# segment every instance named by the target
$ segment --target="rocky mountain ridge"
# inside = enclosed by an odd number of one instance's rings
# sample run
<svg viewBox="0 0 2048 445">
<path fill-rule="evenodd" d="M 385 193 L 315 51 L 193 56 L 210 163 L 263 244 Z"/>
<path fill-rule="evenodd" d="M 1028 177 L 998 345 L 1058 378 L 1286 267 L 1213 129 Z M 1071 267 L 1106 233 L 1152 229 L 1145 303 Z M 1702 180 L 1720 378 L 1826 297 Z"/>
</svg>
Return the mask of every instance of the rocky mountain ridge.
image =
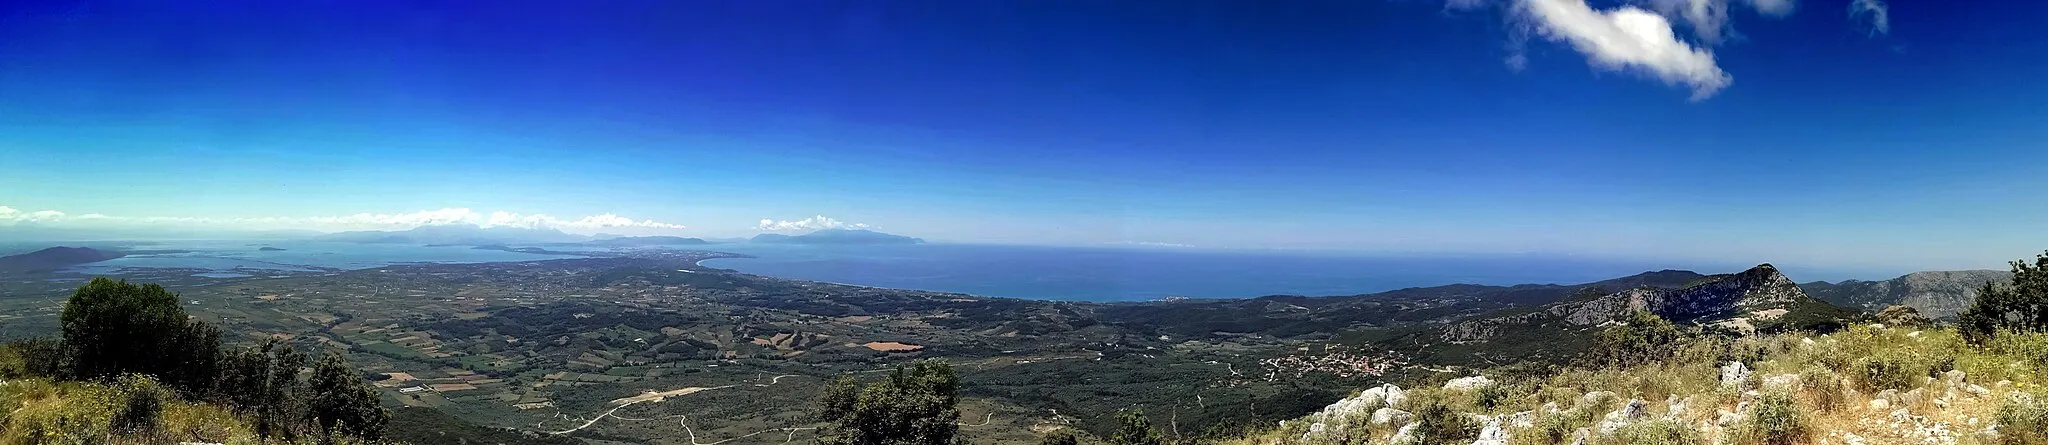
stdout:
<svg viewBox="0 0 2048 445">
<path fill-rule="evenodd" d="M 1795 327 L 1838 319 L 1853 313 L 1809 297 L 1800 287 L 1769 264 L 1763 264 L 1740 273 L 1710 276 L 1683 288 L 1638 287 L 1611 293 L 1588 295 L 1542 306 L 1530 311 L 1475 318 L 1450 324 L 1441 331 L 1440 340 L 1456 343 L 1484 342 L 1502 337 L 1508 332 L 1534 327 L 1553 329 L 1587 328 L 1609 322 L 1636 310 L 1645 310 L 1676 322 L 1717 324 L 1736 329 L 1750 330 Z"/>
<path fill-rule="evenodd" d="M 1959 271 L 1931 271 L 1915 272 L 1892 279 L 1879 281 L 1848 280 L 1834 283 L 1819 281 L 1799 285 L 1807 294 L 1832 304 L 1874 312 L 1890 305 L 1903 305 L 1912 307 L 1924 315 L 1936 319 L 1951 319 L 1975 300 L 1982 285 L 1991 282 L 2005 282 L 2011 280 L 2011 272 L 2003 270 L 1963 270 Z"/>
</svg>

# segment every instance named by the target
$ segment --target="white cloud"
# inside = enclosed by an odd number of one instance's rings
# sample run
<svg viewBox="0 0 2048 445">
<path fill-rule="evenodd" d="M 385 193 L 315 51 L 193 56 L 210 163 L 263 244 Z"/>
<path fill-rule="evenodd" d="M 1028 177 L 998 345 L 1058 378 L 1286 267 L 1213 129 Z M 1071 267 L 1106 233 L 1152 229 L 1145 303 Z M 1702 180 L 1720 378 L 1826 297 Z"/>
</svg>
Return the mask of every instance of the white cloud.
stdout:
<svg viewBox="0 0 2048 445">
<path fill-rule="evenodd" d="M 1849 15 L 1852 19 L 1868 25 L 1870 29 L 1870 36 L 1889 33 L 1889 22 L 1888 5 L 1880 0 L 1852 0 L 1849 6 Z"/>
<path fill-rule="evenodd" d="M 1653 10 L 1669 18 L 1685 20 L 1699 40 L 1710 45 L 1720 43 L 1732 29 L 1729 23 L 1730 3 L 1735 2 L 1746 4 L 1762 15 L 1770 17 L 1785 17 L 1791 13 L 1795 5 L 1794 0 L 1649 0 L 1645 3 Z"/>
<path fill-rule="evenodd" d="M 849 228 L 858 229 L 868 228 L 868 224 L 848 223 L 824 216 L 818 215 L 810 218 L 798 220 L 777 220 L 766 218 L 761 219 L 756 226 L 757 230 L 778 232 L 787 231 L 810 231 L 826 229 L 845 229 Z"/>
<path fill-rule="evenodd" d="M 60 211 L 50 210 L 27 212 L 0 205 L 0 223 L 73 223 L 87 225 L 141 225 L 226 226 L 220 228 L 346 230 L 402 230 L 431 225 L 463 224 L 490 227 L 542 228 L 569 231 L 589 231 L 598 229 L 625 228 L 679 230 L 687 226 L 648 220 L 637 220 L 609 213 L 573 219 L 559 218 L 543 214 L 522 214 L 500 211 L 485 213 L 466 208 L 449 208 L 394 214 L 362 213 L 340 216 L 292 217 L 250 217 L 228 218 L 144 216 L 116 216 L 94 213 L 72 216 Z"/>
<path fill-rule="evenodd" d="M 1518 13 L 1538 33 L 1550 39 L 1566 43 L 1587 56 L 1593 65 L 1612 70 L 1632 70 L 1651 76 L 1670 84 L 1681 84 L 1692 88 L 1691 100 L 1703 100 L 1732 83 L 1732 77 L 1718 66 L 1711 52 L 1680 40 L 1670 24 L 1663 16 L 1634 6 L 1622 6 L 1608 10 L 1595 10 L 1583 0 L 1519 0 Z"/>
</svg>

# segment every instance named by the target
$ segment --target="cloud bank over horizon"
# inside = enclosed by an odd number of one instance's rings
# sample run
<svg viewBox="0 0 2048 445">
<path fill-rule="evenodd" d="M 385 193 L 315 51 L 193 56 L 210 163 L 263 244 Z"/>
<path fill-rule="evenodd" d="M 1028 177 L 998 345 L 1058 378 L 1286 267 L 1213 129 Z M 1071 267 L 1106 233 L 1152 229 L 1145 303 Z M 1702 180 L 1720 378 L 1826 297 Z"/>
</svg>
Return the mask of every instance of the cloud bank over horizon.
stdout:
<svg viewBox="0 0 2048 445">
<path fill-rule="evenodd" d="M 762 231 L 777 232 L 811 231 L 827 229 L 866 229 L 872 227 L 866 224 L 846 222 L 822 215 L 818 215 L 809 218 L 797 220 L 777 220 L 770 218 L 764 218 L 759 221 L 755 228 Z"/>
<path fill-rule="evenodd" d="M 593 233 L 598 230 L 627 229 L 662 232 L 683 230 L 688 226 L 651 220 L 638 220 L 610 213 L 574 218 L 561 218 L 545 214 L 525 214 L 502 211 L 483 212 L 467 208 L 446 208 L 405 213 L 359 213 L 336 216 L 286 217 L 243 217 L 117 216 L 96 213 L 72 214 L 56 210 L 28 211 L 0 205 L 0 226 L 29 225 L 84 229 L 117 227 L 122 228 L 150 227 L 255 230 L 307 230 L 331 232 L 359 230 L 406 230 L 425 226 L 448 225 L 472 225 L 480 227 L 508 227 L 557 230 L 574 233 Z"/>
</svg>

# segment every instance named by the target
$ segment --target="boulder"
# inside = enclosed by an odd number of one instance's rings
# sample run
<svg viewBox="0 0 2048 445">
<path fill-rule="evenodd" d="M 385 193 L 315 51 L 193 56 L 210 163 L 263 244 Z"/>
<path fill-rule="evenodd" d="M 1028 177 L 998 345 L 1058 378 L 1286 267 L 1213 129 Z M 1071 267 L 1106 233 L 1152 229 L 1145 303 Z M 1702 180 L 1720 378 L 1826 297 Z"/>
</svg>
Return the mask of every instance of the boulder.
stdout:
<svg viewBox="0 0 2048 445">
<path fill-rule="evenodd" d="M 1620 408 L 1606 415 L 1603 421 L 1598 424 L 1597 430 L 1602 434 L 1611 434 L 1623 427 L 1647 417 L 1647 402 L 1640 399 L 1632 399 Z"/>
<path fill-rule="evenodd" d="M 1495 382 L 1484 376 L 1472 376 L 1453 379 L 1443 385 L 1443 389 L 1448 390 L 1467 391 L 1495 386 Z"/>
<path fill-rule="evenodd" d="M 1796 374 L 1782 374 L 1767 377 L 1763 379 L 1763 387 L 1767 389 L 1786 391 L 1797 391 L 1801 386 L 1800 377 Z"/>
<path fill-rule="evenodd" d="M 1485 422 L 1477 438 L 1471 445 L 1507 445 L 1508 441 L 1508 435 L 1504 426 L 1504 416 L 1496 416 Z"/>
<path fill-rule="evenodd" d="M 1754 372 L 1741 362 L 1735 361 L 1727 364 L 1721 367 L 1720 383 L 1722 387 L 1727 388 L 1742 389 L 1747 385 L 1748 377 Z"/>
<path fill-rule="evenodd" d="M 1882 411 L 1890 408 L 1891 404 L 1888 400 L 1881 398 L 1875 398 L 1868 402 L 1868 407 L 1874 411 Z"/>
<path fill-rule="evenodd" d="M 1398 426 L 1405 425 L 1413 420 L 1413 414 L 1405 411 L 1388 407 L 1383 407 L 1373 412 L 1370 421 L 1373 425 L 1393 425 Z"/>
<path fill-rule="evenodd" d="M 1596 404 L 1608 399 L 1616 397 L 1616 394 L 1610 391 L 1593 391 L 1583 395 L 1579 403 L 1583 406 Z"/>
<path fill-rule="evenodd" d="M 1414 431 L 1415 424 L 1411 423 L 1398 429 L 1391 437 L 1388 443 L 1391 445 L 1408 445 L 1419 444 L 1419 439 L 1414 435 Z"/>
</svg>

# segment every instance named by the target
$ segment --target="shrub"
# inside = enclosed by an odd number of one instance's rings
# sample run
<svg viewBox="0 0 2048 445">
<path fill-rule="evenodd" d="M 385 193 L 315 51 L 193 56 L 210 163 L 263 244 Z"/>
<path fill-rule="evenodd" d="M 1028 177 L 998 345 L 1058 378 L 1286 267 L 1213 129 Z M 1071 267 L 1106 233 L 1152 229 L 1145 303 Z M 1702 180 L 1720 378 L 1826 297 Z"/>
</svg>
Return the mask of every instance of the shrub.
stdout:
<svg viewBox="0 0 2048 445">
<path fill-rule="evenodd" d="M 1612 435 L 1597 442 L 1603 444 L 1648 445 L 1703 445 L 1707 443 L 1698 433 L 1681 422 L 1672 420 L 1658 420 L 1654 421 L 1638 422 L 1621 428 Z"/>
<path fill-rule="evenodd" d="M 1448 443 L 1473 440 L 1477 435 L 1479 427 L 1474 421 L 1453 409 L 1442 400 L 1435 398 L 1416 397 L 1411 399 L 1411 404 L 1418 406 L 1414 411 L 1415 419 L 1414 435 L 1421 443 L 1430 444 Z"/>
<path fill-rule="evenodd" d="M 1925 367 L 1918 367 L 1912 358 L 1903 353 L 1888 351 L 1876 355 L 1857 358 L 1852 368 L 1858 375 L 1859 383 L 1864 390 L 1874 392 L 1887 389 L 1904 390 L 1916 384 L 1919 377 L 1926 375 Z"/>
<path fill-rule="evenodd" d="M 1996 443 L 2008 445 L 2039 445 L 2048 444 L 2048 403 L 2041 402 L 2034 396 L 2024 398 L 2010 398 L 1998 408 L 1996 415 L 1997 423 L 2000 427 Z"/>
<path fill-rule="evenodd" d="M 159 430 L 165 408 L 166 399 L 173 397 L 168 390 L 151 378 L 146 376 L 130 374 L 122 377 L 116 387 L 121 394 L 122 403 L 111 419 L 111 425 L 113 429 L 129 434 L 152 433 Z"/>
<path fill-rule="evenodd" d="M 1674 324 L 1648 311 L 1636 310 L 1621 320 L 1622 324 L 1610 327 L 1597 334 L 1597 348 L 1594 352 L 1596 361 L 1609 366 L 1626 367 L 1655 362 L 1672 356 L 1676 349 L 1680 334 Z"/>
<path fill-rule="evenodd" d="M 1758 398 L 1742 425 L 1736 430 L 1737 442 L 1776 445 L 1804 444 L 1809 441 L 1810 429 L 1805 416 L 1800 410 L 1790 395 L 1782 392 L 1773 391 L 1765 393 Z"/>
<path fill-rule="evenodd" d="M 1041 436 L 1040 445 L 1078 445 L 1078 441 L 1075 435 L 1068 431 L 1063 430 L 1051 432 Z"/>
<path fill-rule="evenodd" d="M 1808 369 L 1800 373 L 1800 381 L 1810 401 L 1816 409 L 1825 412 L 1832 412 L 1841 408 L 1847 403 L 1845 387 L 1837 375 L 1828 371 L 1817 369 Z"/>
</svg>

